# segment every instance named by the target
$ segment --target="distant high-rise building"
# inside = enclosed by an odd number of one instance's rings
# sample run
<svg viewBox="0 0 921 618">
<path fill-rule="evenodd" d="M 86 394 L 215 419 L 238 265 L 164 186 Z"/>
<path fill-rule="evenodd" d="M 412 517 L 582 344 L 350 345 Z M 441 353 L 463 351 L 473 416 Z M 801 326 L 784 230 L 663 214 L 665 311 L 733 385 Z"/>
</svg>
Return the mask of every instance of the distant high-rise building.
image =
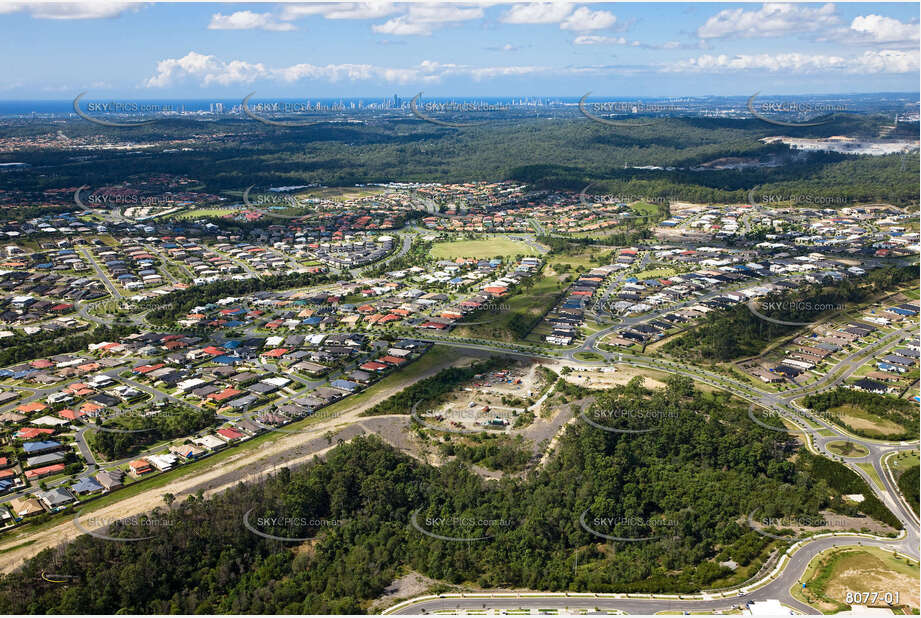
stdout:
<svg viewBox="0 0 921 618">
<path fill-rule="evenodd" d="M 393 104 L 395 108 L 397 108 L 401 107 L 401 100 L 399 96 L 400 95 L 395 94 L 393 98 Z"/>
</svg>

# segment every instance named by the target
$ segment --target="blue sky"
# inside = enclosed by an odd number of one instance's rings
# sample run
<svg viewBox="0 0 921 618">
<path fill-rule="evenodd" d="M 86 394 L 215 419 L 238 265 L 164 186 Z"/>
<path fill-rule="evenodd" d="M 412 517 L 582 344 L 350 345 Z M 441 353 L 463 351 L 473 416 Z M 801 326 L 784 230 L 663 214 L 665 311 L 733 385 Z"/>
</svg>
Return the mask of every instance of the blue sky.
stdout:
<svg viewBox="0 0 921 618">
<path fill-rule="evenodd" d="M 917 3 L 770 4 L 496 3 L 295 3 L 138 3 L 115 2 L 26 3 L 4 0 L 0 7 L 0 45 L 5 61 L 0 69 L 0 99 L 69 99 L 85 89 L 93 99 L 118 96 L 140 99 L 236 98 L 255 90 L 262 96 L 305 98 L 411 96 L 422 90 L 428 96 L 580 96 L 590 90 L 594 96 L 674 96 L 837 93 L 919 90 L 919 28 Z"/>
</svg>

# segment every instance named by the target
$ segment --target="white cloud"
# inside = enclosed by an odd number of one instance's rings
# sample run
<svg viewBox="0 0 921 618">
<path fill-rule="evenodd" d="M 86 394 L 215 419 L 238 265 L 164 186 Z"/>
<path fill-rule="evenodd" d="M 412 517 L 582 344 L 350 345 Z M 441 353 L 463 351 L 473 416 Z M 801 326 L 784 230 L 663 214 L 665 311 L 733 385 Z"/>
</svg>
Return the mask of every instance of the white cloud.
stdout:
<svg viewBox="0 0 921 618">
<path fill-rule="evenodd" d="M 0 14 L 6 14 L 18 12 L 24 9 L 27 6 L 23 3 L 17 2 L 6 2 L 4 3 L 0 3 Z"/>
<path fill-rule="evenodd" d="M 409 21 L 407 17 L 404 16 L 392 19 L 382 24 L 376 24 L 372 26 L 373 31 L 378 33 L 402 36 L 409 35 L 421 35 L 426 36 L 431 34 L 433 30 L 431 24 Z"/>
<path fill-rule="evenodd" d="M 535 66 L 511 66 L 509 67 L 487 67 L 472 69 L 464 72 L 468 74 L 476 81 L 497 77 L 511 77 L 546 72 L 548 68 Z"/>
<path fill-rule="evenodd" d="M 321 79 L 333 82 L 344 80 L 354 81 L 371 79 L 375 76 L 373 65 L 359 64 L 327 65 L 322 66 L 307 64 L 299 64 L 272 71 L 271 74 L 280 80 L 288 83 L 295 82 L 305 79 Z"/>
<path fill-rule="evenodd" d="M 448 5 L 411 5 L 407 14 L 402 16 L 391 19 L 382 24 L 375 24 L 372 28 L 375 32 L 394 35 L 429 35 L 438 27 L 444 24 L 459 22 L 482 18 L 483 10 L 479 7 L 464 7 Z"/>
<path fill-rule="evenodd" d="M 478 7 L 470 8 L 464 8 L 447 5 L 428 6 L 424 5 L 411 5 L 408 16 L 412 21 L 430 23 L 446 23 L 464 21 L 483 18 L 483 9 Z"/>
<path fill-rule="evenodd" d="M 919 53 L 896 50 L 866 51 L 862 56 L 847 58 L 829 55 L 814 55 L 794 53 L 745 55 L 704 55 L 668 65 L 662 69 L 667 72 L 694 72 L 721 73 L 745 71 L 754 71 L 783 72 L 793 74 L 813 74 L 819 72 L 838 71 L 857 74 L 918 72 L 919 68 Z"/>
<path fill-rule="evenodd" d="M 310 15 L 321 15 L 327 19 L 353 19 L 357 20 L 368 19 L 374 19 L 387 16 L 397 11 L 391 2 L 347 2 L 343 3 L 322 3 L 297 5 L 293 4 L 285 5 L 282 14 L 282 19 L 291 20 Z"/>
<path fill-rule="evenodd" d="M 561 29 L 582 32 L 611 28 L 617 21 L 616 16 L 608 11 L 601 10 L 593 11 L 584 6 L 575 8 L 570 4 L 561 2 L 539 2 L 537 3 L 515 5 L 500 17 L 501 22 L 515 24 L 544 24 L 559 23 Z"/>
<path fill-rule="evenodd" d="M 611 37 L 599 35 L 579 35 L 572 42 L 577 45 L 627 45 L 630 43 L 625 37 Z M 634 42 L 638 45 L 640 43 Z"/>
<path fill-rule="evenodd" d="M 921 62 L 919 62 L 919 55 L 917 51 L 910 52 L 897 50 L 880 50 L 878 51 L 867 51 L 861 56 L 855 59 L 852 64 L 851 71 L 857 73 L 869 74 L 874 73 L 917 73 L 921 68 Z"/>
<path fill-rule="evenodd" d="M 560 28 L 565 30 L 584 31 L 598 30 L 612 27 L 615 23 L 617 19 L 615 15 L 607 11 L 592 11 L 585 7 L 581 7 L 577 9 L 560 24 Z"/>
<path fill-rule="evenodd" d="M 503 22 L 515 24 L 536 24 L 559 23 L 569 16 L 572 9 L 572 5 L 562 2 L 549 2 L 545 3 L 519 4 L 509 9 L 499 20 Z"/>
<path fill-rule="evenodd" d="M 226 16 L 218 12 L 212 16 L 208 29 L 213 30 L 242 30 L 257 29 L 273 31 L 290 31 L 296 29 L 292 24 L 279 22 L 269 13 L 255 13 L 248 10 L 238 11 Z"/>
<path fill-rule="evenodd" d="M 732 37 L 739 38 L 772 37 L 788 35 L 792 33 L 813 32 L 835 26 L 839 23 L 833 4 L 826 4 L 818 8 L 811 8 L 810 6 L 779 3 L 767 3 L 757 10 L 751 11 L 743 8 L 723 10 L 707 20 L 704 25 L 698 28 L 697 35 L 703 39 Z"/>
<path fill-rule="evenodd" d="M 205 55 L 192 51 L 182 58 L 161 60 L 157 65 L 157 74 L 144 82 L 147 87 L 162 87 L 171 85 L 182 79 L 189 77 L 198 78 L 204 86 L 214 84 L 227 85 L 235 83 L 248 83 L 258 78 L 267 76 L 268 72 L 262 63 L 253 64 L 237 60 L 226 63 L 211 55 Z"/>
<path fill-rule="evenodd" d="M 444 64 L 432 61 L 422 61 L 418 65 L 404 68 L 375 66 L 370 64 L 342 64 L 314 65 L 306 63 L 277 68 L 268 68 L 260 63 L 251 63 L 241 60 L 223 61 L 212 55 L 204 55 L 193 51 L 181 58 L 158 61 L 156 74 L 145 81 L 145 85 L 150 88 L 166 87 L 189 81 L 198 82 L 201 86 L 247 84 L 259 80 L 267 80 L 282 83 L 292 83 L 304 80 L 322 80 L 330 82 L 376 80 L 397 84 L 437 82 L 448 76 L 466 76 L 476 80 L 507 76 L 518 76 L 550 71 L 547 67 L 525 66 L 476 67 L 453 64 Z"/>
<path fill-rule="evenodd" d="M 851 33 L 857 33 L 864 36 L 872 42 L 877 43 L 918 42 L 921 31 L 917 23 L 904 23 L 892 18 L 873 14 L 854 18 L 850 26 Z"/>
<path fill-rule="evenodd" d="M 795 53 L 743 55 L 730 56 L 723 54 L 717 56 L 711 55 L 702 55 L 697 58 L 686 61 L 686 68 L 691 70 L 696 69 L 703 71 L 717 71 L 762 70 L 773 72 L 781 71 L 802 72 L 840 68 L 845 65 L 845 59 L 838 56 L 814 55 Z"/>
<path fill-rule="evenodd" d="M 0 13 L 12 13 L 27 10 L 33 18 L 41 19 L 68 20 L 95 19 L 116 17 L 129 10 L 136 11 L 140 5 L 135 2 L 127 2 L 119 0 L 96 0 L 90 1 L 67 3 L 41 3 L 7 2 L 0 4 Z"/>
<path fill-rule="evenodd" d="M 644 43 L 640 41 L 628 39 L 622 36 L 618 37 L 599 35 L 595 35 L 583 34 L 576 37 L 573 41 L 573 45 L 614 45 L 634 47 L 646 49 L 663 49 L 667 50 L 678 49 L 707 49 L 707 45 L 699 43 L 691 44 L 674 41 L 670 41 L 663 43 Z"/>
</svg>

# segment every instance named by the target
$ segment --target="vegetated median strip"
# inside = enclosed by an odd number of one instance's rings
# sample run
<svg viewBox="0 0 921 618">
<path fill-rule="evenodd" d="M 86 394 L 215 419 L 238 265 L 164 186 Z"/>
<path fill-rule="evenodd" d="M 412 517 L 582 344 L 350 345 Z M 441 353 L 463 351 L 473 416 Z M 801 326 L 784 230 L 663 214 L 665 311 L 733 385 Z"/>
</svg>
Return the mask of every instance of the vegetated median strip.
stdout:
<svg viewBox="0 0 921 618">
<path fill-rule="evenodd" d="M 895 499 L 897 502 L 902 501 L 904 510 L 909 514 L 909 517 L 914 519 L 911 523 L 917 526 L 920 520 L 921 514 L 916 511 L 903 494 L 895 475 L 895 472 L 889 464 L 889 460 L 893 457 L 899 455 L 902 451 L 893 451 L 884 454 L 880 461 L 884 471 L 895 491 Z"/>
<path fill-rule="evenodd" d="M 876 487 L 881 493 L 886 493 L 886 489 L 875 468 L 872 463 L 859 462 L 855 464 L 867 474 L 870 479 Z"/>
</svg>

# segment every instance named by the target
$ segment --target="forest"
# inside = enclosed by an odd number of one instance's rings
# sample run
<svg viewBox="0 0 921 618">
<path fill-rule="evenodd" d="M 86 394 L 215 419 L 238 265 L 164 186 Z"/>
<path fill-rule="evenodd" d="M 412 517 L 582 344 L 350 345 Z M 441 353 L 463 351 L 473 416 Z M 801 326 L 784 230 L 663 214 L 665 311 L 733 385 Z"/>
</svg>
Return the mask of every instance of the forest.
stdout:
<svg viewBox="0 0 921 618">
<path fill-rule="evenodd" d="M 443 128 L 407 119 L 384 122 L 332 123 L 280 131 L 253 123 L 230 120 L 204 124 L 175 119 L 136 129 L 101 129 L 110 138 L 149 141 L 196 136 L 196 148 L 175 152 L 147 152 L 129 155 L 111 151 L 43 150 L 17 152 L 14 159 L 33 166 L 18 172 L 10 189 L 33 191 L 86 184 L 94 187 L 121 182 L 135 174 L 183 174 L 193 169 L 208 193 L 238 192 L 248 186 L 286 186 L 316 183 L 331 187 L 380 182 L 454 182 L 520 180 L 539 188 L 580 190 L 590 183 L 603 181 L 598 190 L 700 202 L 744 202 L 749 190 L 782 195 L 807 194 L 847 199 L 849 203 L 890 202 L 899 205 L 917 204 L 918 157 L 850 155 L 793 151 L 781 144 L 766 144 L 758 140 L 777 135 L 777 128 L 756 119 L 668 118 L 649 126 L 614 129 L 578 118 L 548 121 L 530 118 L 510 120 L 462 130 Z M 793 137 L 825 137 L 833 135 L 875 135 L 890 120 L 881 116 L 838 115 L 831 122 L 815 127 L 786 129 L 783 134 Z M 696 169 L 702 164 L 726 157 L 743 157 L 754 164 L 743 169 Z M 82 123 L 67 123 L 68 133 L 78 137 L 84 132 L 101 130 Z M 898 127 L 899 136 L 917 139 L 917 123 L 903 123 Z M 36 124 L 21 130 L 36 134 L 58 131 L 60 126 Z M 12 154 L 0 155 L 0 163 L 14 160 Z M 637 169 L 654 165 L 664 169 Z M 43 172 L 54 167 L 54 175 Z"/>
<path fill-rule="evenodd" d="M 282 468 L 265 482 L 245 482 L 207 499 L 197 495 L 171 500 L 150 516 L 161 524 L 150 528 L 144 519 L 111 527 L 108 534 L 127 537 L 154 536 L 150 541 L 118 543 L 84 535 L 71 543 L 41 552 L 17 571 L 0 577 L 0 611 L 7 613 L 363 613 L 396 577 L 411 569 L 450 585 L 529 587 L 534 590 L 688 592 L 723 584 L 731 573 L 717 562 L 730 559 L 756 568 L 776 541 L 750 529 L 744 515 L 759 507 L 769 518 L 830 510 L 857 514 L 858 509 L 898 526 L 883 505 L 844 503 L 839 494 L 869 492 L 858 477 L 842 465 L 810 455 L 785 433 L 764 429 L 748 420 L 745 407 L 726 394 L 697 392 L 689 379 L 672 376 L 665 389 L 650 391 L 636 381 L 600 395 L 597 406 L 630 405 L 637 409 L 668 410 L 655 431 L 635 435 L 602 431 L 582 422 L 570 425 L 549 462 L 520 478 L 486 482 L 458 461 L 435 468 L 399 453 L 373 435 L 338 445 L 325 458 L 295 469 Z M 657 526 L 655 539 L 639 541 L 603 541 L 579 525 L 581 515 L 620 521 L 611 530 L 624 537 L 645 537 Z M 42 570 L 78 578 L 62 584 L 42 580 Z M 430 534 L 479 540 L 460 542 L 435 538 Z M 293 540 L 267 539 L 262 533 Z"/>
</svg>

